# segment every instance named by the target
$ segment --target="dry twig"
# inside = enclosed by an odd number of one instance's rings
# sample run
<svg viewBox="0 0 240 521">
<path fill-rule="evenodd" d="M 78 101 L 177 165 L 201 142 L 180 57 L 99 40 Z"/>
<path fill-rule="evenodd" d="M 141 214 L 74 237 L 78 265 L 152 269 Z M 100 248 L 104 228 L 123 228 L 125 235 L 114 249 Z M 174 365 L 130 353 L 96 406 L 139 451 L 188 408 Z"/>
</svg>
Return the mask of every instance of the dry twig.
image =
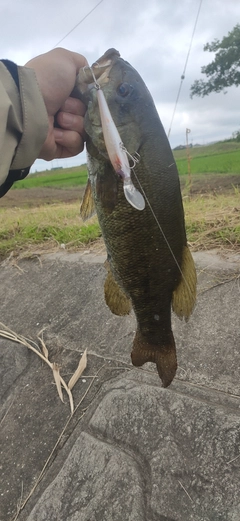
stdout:
<svg viewBox="0 0 240 521">
<path fill-rule="evenodd" d="M 38 334 L 38 339 L 41 345 L 42 352 L 40 352 L 36 343 L 28 339 L 21 335 L 19 335 L 14 332 L 6 326 L 0 322 L 0 337 L 1 337 L 14 342 L 22 345 L 26 347 L 32 351 L 38 356 L 51 368 L 56 385 L 59 397 L 63 403 L 62 387 L 65 389 L 68 395 L 69 399 L 71 414 L 73 414 L 74 408 L 73 396 L 72 395 L 71 390 L 78 380 L 80 376 L 86 367 L 87 361 L 86 354 L 86 350 L 83 354 L 81 358 L 77 369 L 71 379 L 69 385 L 71 381 L 71 387 L 66 384 L 65 380 L 61 377 L 58 365 L 55 363 L 50 361 L 48 357 L 48 350 L 42 337 L 40 336 L 43 332 L 43 330 Z"/>
<path fill-rule="evenodd" d="M 178 480 L 178 482 L 188 497 L 193 504 L 193 501 L 191 497 L 181 482 Z"/>
<path fill-rule="evenodd" d="M 79 379 L 85 369 L 87 365 L 87 349 L 86 349 L 83 354 L 81 358 L 78 366 L 75 372 L 72 376 L 68 383 L 68 388 L 71 390 Z"/>
</svg>

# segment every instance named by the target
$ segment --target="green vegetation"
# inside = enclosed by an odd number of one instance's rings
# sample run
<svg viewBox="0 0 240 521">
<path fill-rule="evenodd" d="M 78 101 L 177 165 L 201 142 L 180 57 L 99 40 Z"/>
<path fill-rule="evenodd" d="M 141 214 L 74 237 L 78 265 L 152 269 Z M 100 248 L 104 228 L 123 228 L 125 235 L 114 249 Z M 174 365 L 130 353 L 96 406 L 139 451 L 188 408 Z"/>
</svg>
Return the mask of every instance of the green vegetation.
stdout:
<svg viewBox="0 0 240 521">
<path fill-rule="evenodd" d="M 28 256 L 59 249 L 62 244 L 67 251 L 75 251 L 81 249 L 94 242 L 102 235 L 96 217 L 84 224 L 79 215 L 79 202 L 70 204 L 62 203 L 42 206 L 35 208 L 1 208 L 0 213 L 0 259 L 5 257 L 12 252 L 16 255 Z M 239 191 L 234 186 L 229 193 L 217 195 L 209 194 L 183 197 L 186 222 L 186 227 L 188 240 L 193 250 L 208 249 L 222 247 L 240 250 L 240 220 Z"/>
<path fill-rule="evenodd" d="M 86 164 L 78 167 L 64 169 L 60 169 L 33 174 L 30 174 L 28 177 L 21 181 L 16 182 L 13 186 L 14 189 L 30 188 L 43 187 L 66 188 L 72 188 L 81 185 L 85 185 L 87 180 L 87 171 Z"/>
<path fill-rule="evenodd" d="M 207 145 L 199 146 L 195 146 L 189 149 L 191 157 L 195 157 L 208 156 L 220 154 L 235 151 L 240 151 L 240 143 L 234 139 L 225 140 Z M 186 149 L 181 150 L 177 150 L 173 152 L 175 159 L 180 159 L 186 156 Z"/>
<path fill-rule="evenodd" d="M 230 140 L 202 147 L 194 147 L 189 150 L 191 157 L 191 169 L 192 177 L 187 176 L 187 165 L 186 150 L 173 151 L 181 177 L 181 182 L 186 221 L 187 237 L 193 249 L 207 249 L 219 247 L 228 247 L 239 250 L 240 246 L 240 208 L 239 197 L 240 175 L 240 144 L 235 140 Z M 25 201 L 23 196 L 21 205 L 21 190 L 19 190 L 19 208 L 0 208 L 0 259 L 10 254 L 28 256 L 46 251 L 51 251 L 62 247 L 70 251 L 76 251 L 95 241 L 102 236 L 96 217 L 84 224 L 79 215 L 79 201 L 71 203 L 42 204 L 38 207 L 23 207 Z M 31 175 L 23 181 L 16 183 L 16 188 L 54 187 L 64 189 L 70 189 L 86 183 L 87 176 L 86 165 L 76 168 L 55 170 Z"/>
<path fill-rule="evenodd" d="M 215 52 L 215 57 L 212 62 L 205 66 L 201 67 L 201 73 L 206 75 L 207 81 L 200 80 L 196 80 L 191 87 L 191 98 L 195 95 L 204 97 L 208 95 L 212 92 L 217 92 L 226 91 L 226 88 L 233 86 L 231 85 L 240 86 L 240 80 L 239 70 L 240 60 L 240 26 L 238 23 L 221 41 L 215 38 L 211 43 L 207 43 L 204 47 L 204 51 Z"/>
<path fill-rule="evenodd" d="M 206 146 L 193 147 L 188 150 L 191 158 L 191 172 L 193 175 L 207 173 L 229 173 L 240 174 L 240 143 L 235 140 L 229 140 Z M 86 164 L 78 167 L 48 171 L 29 175 L 26 179 L 19 181 L 14 184 L 13 189 L 45 187 L 52 187 L 62 189 L 70 189 L 79 186 L 85 186 L 87 179 L 87 169 Z M 188 166 L 186 150 L 173 151 L 180 177 L 188 174 Z"/>
<path fill-rule="evenodd" d="M 214 173 L 240 173 L 240 144 L 236 141 L 224 141 L 216 144 L 200 147 L 194 147 L 189 149 L 189 153 L 191 160 L 191 174 Z M 174 156 L 178 167 L 179 175 L 184 175 L 188 173 L 188 166 L 186 149 L 174 151 Z"/>
<path fill-rule="evenodd" d="M 2 208 L 0 211 L 0 259 L 14 251 L 18 255 L 23 249 L 30 253 L 37 250 L 36 245 L 40 246 L 41 249 L 48 250 L 63 244 L 64 248 L 74 250 L 84 245 L 91 243 L 101 236 L 99 225 L 96 219 L 91 219 L 87 225 L 83 223 L 79 215 L 79 203 L 46 205 L 36 208 Z"/>
</svg>

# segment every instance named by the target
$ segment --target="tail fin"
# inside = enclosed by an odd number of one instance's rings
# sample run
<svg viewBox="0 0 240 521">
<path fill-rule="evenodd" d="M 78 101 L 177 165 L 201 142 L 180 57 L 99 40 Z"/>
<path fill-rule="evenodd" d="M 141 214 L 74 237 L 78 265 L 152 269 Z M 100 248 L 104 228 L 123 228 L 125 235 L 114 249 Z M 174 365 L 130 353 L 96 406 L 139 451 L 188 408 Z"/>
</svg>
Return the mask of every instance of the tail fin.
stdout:
<svg viewBox="0 0 240 521">
<path fill-rule="evenodd" d="M 160 377 L 162 381 L 163 387 L 168 387 L 172 381 L 175 375 L 177 368 L 177 363 L 175 343 L 174 338 L 172 332 L 169 336 L 169 343 L 164 345 L 160 345 L 150 344 L 143 336 L 138 329 L 133 342 L 133 349 L 131 355 L 133 365 L 138 367 L 142 365 L 147 362 L 151 362 L 156 363 L 157 369 Z"/>
</svg>

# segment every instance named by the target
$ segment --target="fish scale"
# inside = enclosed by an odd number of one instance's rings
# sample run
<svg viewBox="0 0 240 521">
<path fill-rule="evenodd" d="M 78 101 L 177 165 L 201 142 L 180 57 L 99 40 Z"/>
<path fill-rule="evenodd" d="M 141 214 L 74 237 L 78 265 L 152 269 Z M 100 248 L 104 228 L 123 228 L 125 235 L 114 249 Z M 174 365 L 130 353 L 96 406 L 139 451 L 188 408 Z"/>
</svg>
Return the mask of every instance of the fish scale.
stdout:
<svg viewBox="0 0 240 521">
<path fill-rule="evenodd" d="M 106 213 L 104 206 L 99 199 L 95 197 L 97 212 L 110 261 L 112 272 L 119 284 L 131 299 L 141 330 L 151 328 L 151 335 L 162 341 L 166 322 L 170 323 L 169 319 L 172 293 L 181 279 L 181 273 L 159 229 L 153 219 L 152 213 L 149 208 L 140 213 L 130 207 L 125 200 L 120 185 L 119 190 L 119 200 L 111 214 Z M 182 245 L 184 237 L 180 237 L 178 227 L 176 227 L 177 233 L 172 237 L 174 244 L 174 254 L 181 266 L 182 254 Z M 153 207 L 160 224 L 165 225 L 161 221 L 162 215 L 160 203 L 157 209 Z M 136 173 L 140 180 L 145 173 L 139 166 Z M 158 321 L 153 318 L 157 313 L 161 317 Z M 97 174 L 104 177 L 104 162 L 103 170 Z M 146 194 L 151 187 L 146 186 Z M 167 225 L 168 219 L 166 215 L 165 220 Z"/>
<path fill-rule="evenodd" d="M 171 382 L 176 372 L 177 364 L 175 343 L 171 327 L 171 305 L 180 318 L 188 318 L 194 306 L 196 294 L 196 273 L 192 257 L 187 245 L 181 194 L 177 169 L 170 146 L 150 94 L 139 74 L 112 49 L 98 60 L 95 73 L 99 74 L 99 65 L 105 73 L 98 76 L 98 84 L 102 89 L 111 112 L 112 117 L 126 148 L 131 154 L 138 153 L 140 158 L 131 176 L 133 183 L 147 201 L 144 210 L 140 211 L 130 206 L 124 196 L 122 179 L 117 175 L 106 153 L 106 147 L 99 122 L 97 97 L 93 87 L 88 91 L 85 85 L 79 84 L 82 98 L 88 106 L 85 123 L 85 128 L 88 135 L 87 140 L 89 183 L 81 208 L 83 218 L 89 217 L 85 209 L 94 206 L 88 202 L 92 194 L 108 255 L 108 273 L 105 285 L 105 299 L 112 312 L 121 315 L 129 313 L 132 305 L 137 321 L 137 331 L 133 342 L 132 361 L 134 365 L 139 366 L 149 361 L 156 364 L 163 386 L 167 387 Z"/>
</svg>

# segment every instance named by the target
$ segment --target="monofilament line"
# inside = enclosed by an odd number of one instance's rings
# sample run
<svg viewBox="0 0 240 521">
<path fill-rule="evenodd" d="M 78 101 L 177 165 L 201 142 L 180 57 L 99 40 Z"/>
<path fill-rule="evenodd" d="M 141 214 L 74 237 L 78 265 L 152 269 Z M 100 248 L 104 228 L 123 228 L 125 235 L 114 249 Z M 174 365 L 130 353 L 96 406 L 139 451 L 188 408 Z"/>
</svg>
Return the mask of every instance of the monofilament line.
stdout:
<svg viewBox="0 0 240 521">
<path fill-rule="evenodd" d="M 56 47 L 68 36 L 86 19 L 98 6 L 99 5 L 104 1 L 102 0 L 100 0 L 83 18 L 67 33 L 64 37 L 60 39 L 54 47 L 54 48 Z"/>
<path fill-rule="evenodd" d="M 133 168 L 132 170 L 141 190 L 144 197 L 147 203 L 159 229 L 165 241 L 174 260 L 186 284 L 191 295 L 192 292 L 188 282 L 185 277 L 173 251 L 167 238 L 160 224 L 154 211 L 146 194 Z"/>
<path fill-rule="evenodd" d="M 185 75 L 188 62 L 190 53 L 197 24 L 203 0 L 200 0 L 200 2 L 195 22 L 192 34 L 188 51 L 184 67 L 183 72 L 181 76 L 181 79 L 179 87 L 175 104 L 169 129 L 167 136 L 169 139 L 173 122 L 173 121 L 178 103 L 183 82 L 184 78 L 185 80 Z"/>
</svg>

